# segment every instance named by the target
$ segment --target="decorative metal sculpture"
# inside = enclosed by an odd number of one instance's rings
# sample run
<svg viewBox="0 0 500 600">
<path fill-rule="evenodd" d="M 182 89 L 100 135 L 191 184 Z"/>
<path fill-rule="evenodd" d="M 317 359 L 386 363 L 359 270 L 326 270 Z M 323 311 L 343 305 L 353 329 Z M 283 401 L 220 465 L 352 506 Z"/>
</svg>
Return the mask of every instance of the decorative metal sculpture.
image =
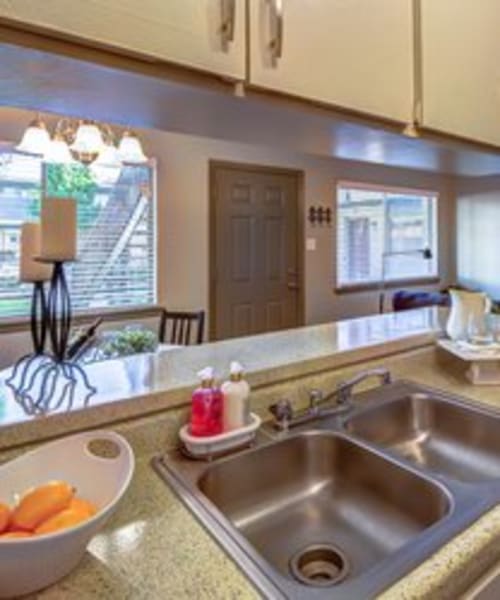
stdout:
<svg viewBox="0 0 500 600">
<path fill-rule="evenodd" d="M 39 355 L 43 353 L 45 347 L 47 328 L 47 322 L 46 318 L 47 310 L 47 303 L 45 294 L 44 283 L 43 281 L 36 281 L 34 284 L 31 305 L 31 309 L 30 324 L 32 341 L 35 354 Z"/>
<path fill-rule="evenodd" d="M 308 219 L 311 225 L 321 225 L 325 224 L 329 227 L 332 223 L 332 211 L 330 207 L 326 207 L 319 205 L 321 206 L 310 206 L 308 212 Z"/>
<path fill-rule="evenodd" d="M 13 368 L 11 376 L 6 380 L 6 384 L 13 392 L 16 399 L 27 414 L 42 414 L 60 409 L 65 403 L 68 410 L 73 406 L 77 387 L 84 389 L 83 405 L 87 405 L 90 398 L 97 390 L 91 385 L 83 368 L 77 363 L 67 359 L 67 350 L 71 326 L 71 301 L 62 261 L 54 261 L 54 265 L 47 297 L 43 282 L 34 282 L 31 309 L 31 334 L 33 345 L 33 352 L 19 359 Z M 50 339 L 51 353 L 45 351 L 47 331 Z"/>
</svg>

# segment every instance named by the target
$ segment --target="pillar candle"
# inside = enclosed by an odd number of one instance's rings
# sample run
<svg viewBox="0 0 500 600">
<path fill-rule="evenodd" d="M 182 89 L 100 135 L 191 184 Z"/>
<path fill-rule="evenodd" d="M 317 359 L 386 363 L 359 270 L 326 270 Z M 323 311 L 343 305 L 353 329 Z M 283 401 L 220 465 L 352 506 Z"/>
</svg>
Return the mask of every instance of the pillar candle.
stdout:
<svg viewBox="0 0 500 600">
<path fill-rule="evenodd" d="M 40 255 L 42 259 L 54 261 L 70 261 L 76 259 L 77 251 L 77 213 L 76 200 L 72 198 L 53 198 L 47 197 L 42 200 L 41 219 L 41 251 Z"/>
<path fill-rule="evenodd" d="M 52 270 L 52 265 L 44 264 L 36 261 L 35 257 L 40 256 L 41 227 L 39 223 L 30 222 L 22 223 L 21 232 L 21 249 L 20 272 L 20 281 L 25 282 L 47 281 L 51 278 Z"/>
</svg>

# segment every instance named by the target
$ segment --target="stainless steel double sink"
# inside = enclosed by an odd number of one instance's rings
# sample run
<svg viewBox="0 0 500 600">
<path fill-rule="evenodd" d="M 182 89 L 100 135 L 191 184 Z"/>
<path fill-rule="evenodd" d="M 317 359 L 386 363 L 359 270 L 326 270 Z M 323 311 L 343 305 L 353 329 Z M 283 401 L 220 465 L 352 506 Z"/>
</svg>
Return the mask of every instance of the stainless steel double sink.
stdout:
<svg viewBox="0 0 500 600">
<path fill-rule="evenodd" d="M 469 404 L 461 399 L 409 382 L 400 381 L 356 395 L 352 410 L 339 416 L 321 419 L 290 432 L 266 435 L 263 431 L 254 447 L 208 463 L 189 460 L 177 450 L 153 460 L 155 468 L 249 577 L 260 592 L 268 598 L 303 598 L 360 599 L 373 597 L 404 575 L 500 501 L 500 413 Z"/>
</svg>

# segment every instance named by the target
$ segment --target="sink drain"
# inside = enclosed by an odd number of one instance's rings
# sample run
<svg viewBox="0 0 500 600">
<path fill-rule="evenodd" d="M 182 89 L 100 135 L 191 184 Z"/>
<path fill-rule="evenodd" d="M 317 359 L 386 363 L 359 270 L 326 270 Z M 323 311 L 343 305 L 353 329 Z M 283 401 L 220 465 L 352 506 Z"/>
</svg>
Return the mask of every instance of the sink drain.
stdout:
<svg viewBox="0 0 500 600">
<path fill-rule="evenodd" d="M 325 587 L 337 584 L 344 579 L 348 575 L 350 568 L 349 561 L 343 552 L 339 549 L 332 545 L 326 544 L 317 544 L 309 546 L 295 554 L 290 560 L 290 569 L 293 576 L 301 582 L 310 586 Z"/>
</svg>

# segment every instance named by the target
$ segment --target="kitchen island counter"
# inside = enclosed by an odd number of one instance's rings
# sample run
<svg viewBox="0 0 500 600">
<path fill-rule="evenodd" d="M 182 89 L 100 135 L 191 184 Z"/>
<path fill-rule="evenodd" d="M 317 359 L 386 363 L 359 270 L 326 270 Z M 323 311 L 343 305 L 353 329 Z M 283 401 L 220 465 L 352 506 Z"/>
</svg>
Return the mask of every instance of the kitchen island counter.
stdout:
<svg viewBox="0 0 500 600">
<path fill-rule="evenodd" d="M 162 435 L 153 416 L 144 419 L 129 421 L 114 427 L 129 438 L 136 451 L 137 467 L 131 488 L 116 515 L 103 532 L 93 540 L 81 565 L 63 581 L 32 597 L 41 600 L 133 599 L 162 600 L 166 598 L 234 599 L 259 598 L 259 593 L 231 559 L 174 494 L 159 478 L 150 466 L 150 460 L 159 446 Z M 418 567 L 383 593 L 379 598 L 386 600 L 434 599 L 438 600 L 455 599 L 485 571 L 500 558 L 500 507 L 496 507 L 451 541 Z M 482 388 L 463 383 L 461 374 L 442 365 L 434 348 L 429 347 L 386 358 L 383 363 L 398 378 L 410 379 L 423 384 L 467 396 L 473 401 L 500 408 L 500 395 L 496 388 Z M 364 364 L 339 370 L 338 378 L 344 378 L 361 369 L 381 365 L 380 361 L 374 360 Z"/>
<path fill-rule="evenodd" d="M 98 362 L 84 366 L 89 381 L 98 391 L 88 399 L 86 389 L 78 385 L 70 402 L 65 402 L 44 416 L 27 414 L 6 383 L 11 370 L 0 371 L 0 449 L 30 442 L 112 422 L 187 405 L 193 388 L 198 384 L 197 371 L 210 364 L 219 377 L 226 376 L 231 360 L 237 360 L 243 364 L 253 390 L 304 377 L 432 343 L 440 329 L 440 311 L 434 307 L 381 315 L 377 315 L 229 340 Z"/>
</svg>

